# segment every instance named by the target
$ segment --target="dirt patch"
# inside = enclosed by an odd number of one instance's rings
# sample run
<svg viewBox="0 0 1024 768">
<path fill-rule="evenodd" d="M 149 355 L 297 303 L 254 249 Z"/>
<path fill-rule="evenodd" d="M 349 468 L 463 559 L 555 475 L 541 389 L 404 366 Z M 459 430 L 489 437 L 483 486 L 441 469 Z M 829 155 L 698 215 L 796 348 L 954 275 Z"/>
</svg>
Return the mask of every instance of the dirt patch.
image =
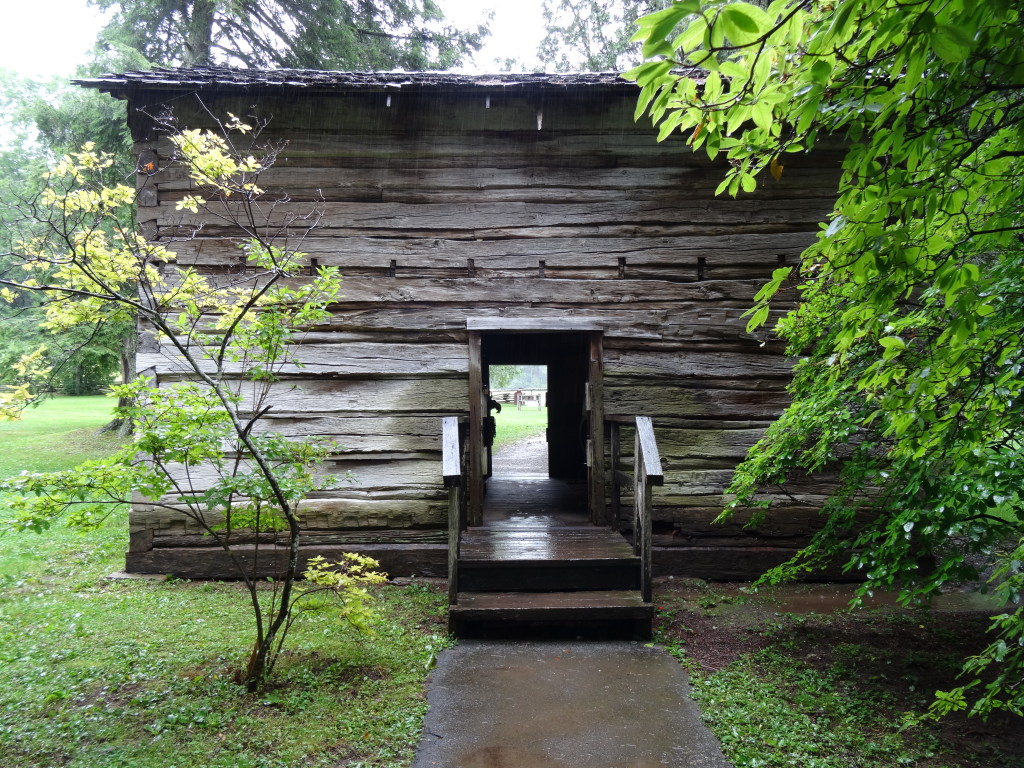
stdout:
<svg viewBox="0 0 1024 768">
<path fill-rule="evenodd" d="M 755 652 L 767 646 L 770 641 L 756 627 L 735 625 L 701 609 L 681 610 L 661 606 L 655 621 L 655 631 L 662 642 L 677 641 L 685 646 L 688 658 L 707 672 L 715 672 L 745 654 Z"/>
<path fill-rule="evenodd" d="M 913 609 L 895 607 L 888 598 L 880 598 L 869 608 L 846 610 L 847 601 L 835 599 L 834 589 L 853 591 L 846 587 L 799 585 L 751 593 L 747 585 L 719 584 L 670 579 L 657 582 L 654 597 L 659 608 L 655 624 L 658 642 L 683 648 L 687 660 L 706 673 L 714 673 L 739 658 L 769 647 L 819 671 L 832 670 L 892 703 L 894 719 L 906 711 L 924 712 L 936 691 L 956 687 L 963 659 L 980 651 L 990 640 L 986 632 L 993 610 L 982 607 L 966 596 L 941 602 L 938 607 Z M 948 716 L 932 727 L 939 740 L 955 753 L 959 744 L 971 745 L 957 766 L 999 767 L 1024 766 L 1024 718 L 998 713 L 985 720 L 958 715 Z M 829 606 L 823 610 L 805 610 L 809 607 Z"/>
</svg>

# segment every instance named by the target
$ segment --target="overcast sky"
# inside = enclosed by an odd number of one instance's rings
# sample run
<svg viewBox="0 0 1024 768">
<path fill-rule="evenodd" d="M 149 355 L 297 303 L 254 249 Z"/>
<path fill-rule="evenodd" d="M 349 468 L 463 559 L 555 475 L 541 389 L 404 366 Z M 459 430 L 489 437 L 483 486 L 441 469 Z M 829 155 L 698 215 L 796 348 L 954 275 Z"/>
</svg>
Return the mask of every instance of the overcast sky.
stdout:
<svg viewBox="0 0 1024 768">
<path fill-rule="evenodd" d="M 86 0 L 0 0 L 2 24 L 0 28 L 0 67 L 12 69 L 26 76 L 73 75 L 75 65 L 84 62 L 103 20 L 95 9 L 87 7 Z M 438 0 L 453 24 L 466 26 L 476 23 L 486 11 L 493 10 L 495 14 L 491 27 L 492 35 L 486 47 L 476 58 L 476 66 L 469 71 L 496 71 L 495 62 L 511 57 L 525 62 L 530 70 L 536 65 L 536 50 L 542 35 L 541 0 Z"/>
</svg>

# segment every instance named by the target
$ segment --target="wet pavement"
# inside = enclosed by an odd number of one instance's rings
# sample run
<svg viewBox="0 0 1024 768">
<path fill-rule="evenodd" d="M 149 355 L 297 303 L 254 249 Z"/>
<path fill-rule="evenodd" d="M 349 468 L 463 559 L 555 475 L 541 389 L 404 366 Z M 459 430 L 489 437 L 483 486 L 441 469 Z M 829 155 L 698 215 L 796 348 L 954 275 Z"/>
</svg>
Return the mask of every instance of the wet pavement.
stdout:
<svg viewBox="0 0 1024 768">
<path fill-rule="evenodd" d="M 698 768 L 730 768 L 715 737 L 702 725 L 696 704 L 690 699 L 687 676 L 678 663 L 662 650 L 634 642 L 465 641 L 441 654 L 430 678 L 428 696 L 430 707 L 413 768 L 653 768 L 663 766 Z"/>
<path fill-rule="evenodd" d="M 548 473 L 548 447 L 545 436 L 542 434 L 508 444 L 493 455 L 492 464 L 493 474 L 497 476 L 504 475 L 527 475 L 534 474 L 546 477 Z"/>
</svg>

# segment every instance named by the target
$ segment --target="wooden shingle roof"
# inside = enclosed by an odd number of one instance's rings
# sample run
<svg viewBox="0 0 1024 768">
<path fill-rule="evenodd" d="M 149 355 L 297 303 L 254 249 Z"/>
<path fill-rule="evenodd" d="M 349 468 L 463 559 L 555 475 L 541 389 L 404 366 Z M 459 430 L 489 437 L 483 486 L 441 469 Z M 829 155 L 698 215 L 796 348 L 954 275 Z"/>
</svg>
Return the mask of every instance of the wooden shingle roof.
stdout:
<svg viewBox="0 0 1024 768">
<path fill-rule="evenodd" d="M 511 89 L 545 90 L 575 88 L 637 89 L 636 85 L 614 72 L 588 73 L 525 73 L 465 74 L 445 72 L 345 72 L 298 69 L 236 69 L 220 67 L 167 68 L 157 67 L 147 71 L 134 71 L 73 80 L 76 84 L 120 96 L 136 90 L 197 90 L 304 89 L 314 91 L 335 91 L 412 89 L 416 90 Z"/>
</svg>

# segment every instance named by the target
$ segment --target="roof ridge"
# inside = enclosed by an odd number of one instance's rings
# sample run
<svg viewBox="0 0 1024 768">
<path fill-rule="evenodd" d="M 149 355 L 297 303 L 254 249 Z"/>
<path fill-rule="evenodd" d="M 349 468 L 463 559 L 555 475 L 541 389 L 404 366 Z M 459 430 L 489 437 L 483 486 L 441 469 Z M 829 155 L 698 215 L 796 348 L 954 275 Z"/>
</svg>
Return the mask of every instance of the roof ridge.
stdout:
<svg viewBox="0 0 1024 768">
<path fill-rule="evenodd" d="M 170 89 L 185 87 L 194 88 L 226 87 L 231 88 L 278 87 L 335 89 L 340 90 L 366 88 L 441 88 L 448 87 L 553 88 L 601 86 L 623 88 L 637 88 L 636 84 L 623 78 L 619 72 L 535 73 L 471 73 L 428 71 L 404 71 L 400 70 L 367 72 L 302 69 L 239 69 L 219 66 L 177 67 L 157 66 L 150 70 L 135 70 L 72 80 L 76 84 L 109 92 L 147 88 Z"/>
</svg>

